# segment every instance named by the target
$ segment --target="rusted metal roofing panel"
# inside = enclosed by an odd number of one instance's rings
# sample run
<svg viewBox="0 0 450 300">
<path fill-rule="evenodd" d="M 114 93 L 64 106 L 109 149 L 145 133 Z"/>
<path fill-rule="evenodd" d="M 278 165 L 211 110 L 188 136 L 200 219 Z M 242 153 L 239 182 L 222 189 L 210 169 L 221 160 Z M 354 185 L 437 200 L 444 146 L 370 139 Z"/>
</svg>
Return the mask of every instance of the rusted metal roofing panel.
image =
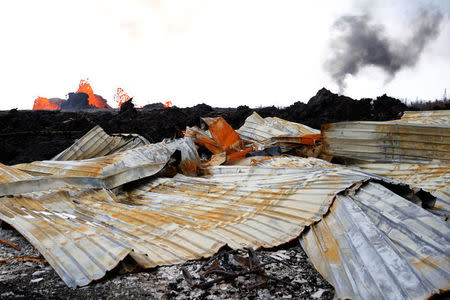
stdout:
<svg viewBox="0 0 450 300">
<path fill-rule="evenodd" d="M 167 163 L 174 152 L 180 150 L 182 159 L 181 168 L 187 173 L 195 173 L 199 163 L 199 156 L 191 139 L 186 138 L 144 146 L 107 156 L 78 161 L 40 161 L 27 164 L 15 165 L 16 169 L 29 173 L 36 176 L 12 182 L 0 184 L 0 196 L 67 187 L 94 188 L 112 188 L 117 187 L 125 183 L 144 178 L 155 174 L 161 170 Z"/>
<path fill-rule="evenodd" d="M 424 299 L 435 293 L 450 289 L 450 227 L 447 223 L 418 206 L 395 194 L 379 184 L 369 183 L 357 191 L 353 196 L 338 196 L 329 213 L 323 220 L 312 226 L 310 230 L 302 236 L 301 243 L 319 272 L 336 288 L 336 297 L 344 299 Z"/>
<path fill-rule="evenodd" d="M 437 110 L 433 111 L 405 111 L 403 115 L 400 120 L 395 120 L 390 122 L 403 123 L 427 124 L 432 125 L 441 125 L 450 126 L 450 110 Z"/>
<path fill-rule="evenodd" d="M 406 124 L 383 122 L 342 122 L 322 125 L 323 151 L 327 154 L 352 160 L 357 160 L 377 162 L 410 162 L 437 161 L 446 163 L 450 163 L 450 127 L 441 125 Z"/>
<path fill-rule="evenodd" d="M 53 160 L 60 161 L 89 159 L 95 157 L 104 156 L 135 148 L 141 146 L 150 144 L 148 140 L 141 136 L 136 134 L 118 134 L 111 136 L 106 133 L 101 127 L 97 125 L 82 137 L 76 141 L 73 145 L 51 159 Z"/>
<path fill-rule="evenodd" d="M 102 278 L 107 271 L 113 269 L 130 252 L 130 248 L 118 239 L 102 233 L 100 228 L 97 232 L 90 226 L 79 221 L 79 217 L 89 213 L 82 209 L 76 210 L 80 206 L 71 201 L 77 198 L 66 191 L 53 191 L 49 192 L 38 192 L 31 194 L 12 197 L 0 197 L 0 218 L 10 224 L 24 236 L 45 258 L 67 285 L 71 287 L 86 285 L 94 279 Z M 104 201 L 109 201 L 113 195 L 104 190 L 96 192 L 91 192 L 93 196 Z M 108 227 L 106 223 L 97 226 Z"/>
<path fill-rule="evenodd" d="M 212 167 L 205 170 L 208 175 L 204 177 L 189 177 L 179 174 L 172 178 L 159 178 L 115 195 L 105 190 L 89 190 L 81 193 L 76 190 L 36 192 L 19 196 L 0 198 L 0 218 L 14 227 L 37 247 L 69 287 L 81 286 L 101 277 L 127 254 L 144 267 L 173 264 L 214 254 L 218 249 L 226 244 L 234 248 L 249 247 L 272 247 L 296 238 L 305 227 L 321 219 L 326 212 L 336 194 L 370 178 L 362 172 L 343 168 L 314 168 L 276 167 L 276 162 L 272 162 L 272 166 L 228 166 Z"/>
<path fill-rule="evenodd" d="M 393 180 L 398 183 L 404 183 L 414 187 L 420 188 L 430 193 L 437 198 L 432 212 L 441 215 L 446 219 L 450 212 L 450 164 L 436 163 L 394 163 L 390 164 L 374 163 L 368 164 L 360 164 L 350 165 L 349 167 L 358 169 L 392 179 Z"/>
<path fill-rule="evenodd" d="M 241 139 L 248 143 L 258 142 L 261 143 L 271 138 L 284 136 L 287 137 L 296 137 L 305 134 L 320 134 L 319 130 L 314 129 L 302 124 L 287 121 L 279 118 L 272 117 L 263 118 L 253 111 L 253 114 L 247 118 L 243 126 L 236 131 L 240 135 Z"/>
<path fill-rule="evenodd" d="M 0 184 L 17 181 L 20 180 L 24 180 L 28 179 L 33 177 L 32 176 L 28 174 L 13 167 L 7 166 L 0 163 Z"/>
</svg>

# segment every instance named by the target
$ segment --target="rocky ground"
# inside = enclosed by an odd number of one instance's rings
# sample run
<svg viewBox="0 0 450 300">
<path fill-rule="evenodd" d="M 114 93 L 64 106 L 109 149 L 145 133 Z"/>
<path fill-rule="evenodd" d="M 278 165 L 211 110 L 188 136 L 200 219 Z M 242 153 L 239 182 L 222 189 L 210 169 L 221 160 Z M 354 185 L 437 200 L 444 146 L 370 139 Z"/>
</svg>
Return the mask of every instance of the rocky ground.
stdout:
<svg viewBox="0 0 450 300">
<path fill-rule="evenodd" d="M 318 273 L 310 262 L 298 241 L 295 240 L 288 244 L 271 250 L 264 250 L 258 251 L 282 262 L 270 264 L 264 267 L 265 273 L 278 279 L 293 284 L 291 285 L 270 279 L 264 283 L 264 278 L 249 274 L 226 282 L 215 283 L 212 287 L 203 289 L 191 286 L 183 275 L 182 268 L 188 271 L 196 282 L 201 282 L 197 271 L 207 260 L 189 261 L 182 265 L 165 266 L 122 275 L 113 270 L 104 278 L 85 287 L 73 289 L 67 287 L 48 263 L 22 260 L 18 260 L 0 263 L 0 299 L 29 299 L 40 298 L 63 299 L 72 298 L 95 299 L 130 299 L 134 298 L 163 299 L 331 299 L 334 295 L 333 287 Z M 0 243 L 0 260 L 20 256 L 41 257 L 39 253 L 30 243 L 11 227 L 3 225 L 0 229 L 0 240 L 6 240 L 20 247 L 20 252 L 5 244 Z"/>
</svg>

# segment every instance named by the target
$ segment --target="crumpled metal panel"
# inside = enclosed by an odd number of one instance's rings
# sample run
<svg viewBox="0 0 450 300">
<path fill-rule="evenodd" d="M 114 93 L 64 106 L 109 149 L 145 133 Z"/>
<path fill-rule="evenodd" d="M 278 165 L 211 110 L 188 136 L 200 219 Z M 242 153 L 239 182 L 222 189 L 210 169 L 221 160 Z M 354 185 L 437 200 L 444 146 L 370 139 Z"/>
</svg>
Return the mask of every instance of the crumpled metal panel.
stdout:
<svg viewBox="0 0 450 300">
<path fill-rule="evenodd" d="M 357 160 L 373 162 L 412 162 L 437 161 L 446 163 L 450 163 L 450 127 L 442 125 L 430 125 L 401 123 L 379 122 L 342 122 L 322 125 L 322 131 L 323 151 L 327 154 L 352 160 Z"/>
<path fill-rule="evenodd" d="M 444 221 L 377 183 L 368 183 L 362 187 L 352 196 L 339 195 L 325 218 L 311 227 L 309 231 L 301 237 L 301 244 L 317 269 L 336 288 L 336 297 L 343 299 L 424 299 L 435 293 L 450 289 L 450 226 Z"/>
<path fill-rule="evenodd" d="M 341 168 L 311 168 L 277 167 L 273 161 L 271 167 L 223 166 L 207 168 L 205 177 L 189 177 L 179 174 L 172 178 L 158 178 L 136 187 L 114 194 L 106 190 L 90 190 L 82 192 L 76 190 L 48 191 L 0 198 L 0 218 L 13 226 L 39 250 L 68 286 L 81 286 L 101 277 L 128 254 L 144 268 L 173 264 L 212 255 L 227 243 L 232 248 L 253 247 L 272 247 L 289 241 L 297 237 L 305 227 L 319 221 L 327 211 L 336 194 L 371 178 L 362 172 Z"/>
<path fill-rule="evenodd" d="M 271 117 L 263 118 L 253 111 L 253 114 L 247 118 L 243 126 L 238 129 L 237 132 L 246 143 L 254 143 L 252 142 L 262 143 L 267 140 L 274 137 L 297 137 L 306 134 L 320 134 L 320 131 L 302 124 L 291 122 L 275 117 Z"/>
<path fill-rule="evenodd" d="M 117 187 L 126 183 L 154 175 L 162 169 L 177 150 L 181 151 L 182 160 L 180 166 L 186 174 L 194 174 L 199 164 L 199 156 L 191 139 L 187 138 L 144 146 L 118 153 L 112 155 L 77 161 L 39 161 L 27 164 L 16 165 L 15 168 L 33 175 L 33 177 L 0 184 L 0 196 L 47 190 L 68 187 L 91 188 L 104 188 L 109 189 Z"/>
<path fill-rule="evenodd" d="M 32 176 L 28 174 L 13 167 L 4 165 L 0 163 L 0 184 L 17 181 L 20 180 L 28 180 L 26 179 L 32 178 Z"/>
<path fill-rule="evenodd" d="M 405 111 L 403 115 L 400 120 L 395 120 L 390 122 L 403 123 L 427 124 L 432 125 L 441 125 L 450 126 L 450 110 L 437 110 L 433 111 Z"/>
<path fill-rule="evenodd" d="M 430 193 L 437 198 L 432 212 L 444 217 L 444 219 L 448 219 L 450 212 L 450 164 L 438 163 L 393 163 L 389 164 L 375 163 L 370 163 L 368 164 L 358 164 L 350 165 L 349 167 L 361 169 L 361 170 L 389 178 L 398 183 L 403 183 L 415 187 L 420 188 Z"/>
<path fill-rule="evenodd" d="M 86 214 L 88 219 L 89 212 L 73 201 L 78 198 L 71 191 L 58 191 L 36 192 L 31 194 L 0 198 L 0 219 L 10 224 L 26 238 L 45 258 L 69 287 L 86 285 L 94 279 L 98 279 L 104 276 L 107 271 L 113 269 L 132 250 L 118 238 L 101 232 L 102 227 L 110 227 L 107 223 L 87 225 L 88 223 L 80 222 L 79 218 Z M 110 201 L 114 198 L 113 194 L 104 190 L 90 192 L 91 196 L 102 201 Z M 91 229 L 97 225 L 98 231 Z"/>
<path fill-rule="evenodd" d="M 148 140 L 141 136 L 136 134 L 116 134 L 112 136 L 108 135 L 99 125 L 97 125 L 82 137 L 76 141 L 73 145 L 51 159 L 57 161 L 80 160 L 109 155 L 142 146 L 151 144 Z"/>
</svg>

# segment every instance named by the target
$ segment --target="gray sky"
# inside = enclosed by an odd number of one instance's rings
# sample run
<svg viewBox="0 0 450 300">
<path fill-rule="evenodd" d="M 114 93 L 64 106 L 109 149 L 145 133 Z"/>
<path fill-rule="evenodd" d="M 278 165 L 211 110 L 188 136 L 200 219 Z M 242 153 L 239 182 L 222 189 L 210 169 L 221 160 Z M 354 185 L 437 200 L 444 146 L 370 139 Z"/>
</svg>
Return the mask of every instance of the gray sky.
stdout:
<svg viewBox="0 0 450 300">
<path fill-rule="evenodd" d="M 288 1 L 236 0 L 220 1 L 97 0 L 2 1 L 0 5 L 0 24 L 2 47 L 0 80 L 2 93 L 0 110 L 13 108 L 30 109 L 36 96 L 64 98 L 67 93 L 76 91 L 80 79 L 89 78 L 94 92 L 108 99 L 110 105 L 116 106 L 112 99 L 117 88 L 121 87 L 140 105 L 171 100 L 175 106 L 185 107 L 204 102 L 212 106 L 286 106 L 300 100 L 305 102 L 323 86 L 335 92 L 339 91 L 338 85 L 324 68 L 324 63 L 333 53 L 330 43 L 334 21 L 344 15 L 359 15 L 370 12 L 372 23 L 384 26 L 384 34 L 392 41 L 407 43 L 412 30 L 411 25 L 420 7 L 439 9 L 443 16 L 438 36 L 426 44 L 414 65 L 402 68 L 392 77 L 378 67 L 369 65 L 361 68 L 357 74 L 345 76 L 345 94 L 355 98 L 379 96 L 384 93 L 400 98 L 419 99 L 441 98 L 445 87 L 450 92 L 450 27 L 449 22 L 450 0 L 422 1 L 397 0 L 361 1 Z"/>
</svg>

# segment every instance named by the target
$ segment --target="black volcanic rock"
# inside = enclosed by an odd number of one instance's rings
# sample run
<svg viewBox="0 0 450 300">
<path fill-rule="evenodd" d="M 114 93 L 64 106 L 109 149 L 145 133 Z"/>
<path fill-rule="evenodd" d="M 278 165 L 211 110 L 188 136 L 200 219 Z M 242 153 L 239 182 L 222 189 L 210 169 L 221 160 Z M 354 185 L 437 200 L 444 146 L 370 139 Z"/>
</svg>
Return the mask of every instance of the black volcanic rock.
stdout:
<svg viewBox="0 0 450 300">
<path fill-rule="evenodd" d="M 373 108 L 375 112 L 376 118 L 381 121 L 395 119 L 400 117 L 404 111 L 408 109 L 406 105 L 399 100 L 388 96 L 385 94 L 377 98 L 373 102 Z"/>
<path fill-rule="evenodd" d="M 61 105 L 61 109 L 65 110 L 71 110 L 88 109 L 92 107 L 89 104 L 88 95 L 85 93 L 80 93 L 82 92 L 78 93 L 69 93 L 68 96 L 68 100 L 62 102 Z"/>
<path fill-rule="evenodd" d="M 0 112 L 0 162 L 6 164 L 14 164 L 49 159 L 68 147 L 96 125 L 100 125 L 107 133 L 136 133 L 145 137 L 151 142 L 159 142 L 165 138 L 179 137 L 186 126 L 201 126 L 203 117 L 213 117 L 222 116 L 234 129 L 238 129 L 245 121 L 245 119 L 255 111 L 263 117 L 272 116 L 299 123 L 318 129 L 323 124 L 334 122 L 364 120 L 381 121 L 397 119 L 404 110 L 411 110 L 415 107 L 408 107 L 397 99 L 384 95 L 374 100 L 366 98 L 359 100 L 335 94 L 325 89 L 321 89 L 307 104 L 298 101 L 285 108 L 269 107 L 253 108 L 243 105 L 237 108 L 213 108 L 206 104 L 200 104 L 193 107 L 182 108 L 174 107 L 162 109 L 163 103 L 157 105 L 162 108 L 152 110 L 135 108 L 132 102 L 123 104 L 119 113 L 114 110 L 58 111 L 25 111 L 15 110 Z M 77 93 L 69 96 L 69 100 L 75 102 L 70 107 L 90 108 L 86 94 Z M 431 109 L 434 104 L 430 103 L 422 109 Z"/>
<path fill-rule="evenodd" d="M 296 102 L 286 109 L 285 118 L 291 121 L 298 122 L 319 129 L 321 124 L 341 121 L 364 120 L 369 119 L 372 113 L 372 107 L 370 103 L 371 99 L 366 99 L 358 101 L 346 96 L 335 94 L 324 88 L 322 88 L 309 100 L 307 104 L 300 102 Z"/>
<path fill-rule="evenodd" d="M 311 98 L 310 99 L 307 104 L 309 106 L 320 106 L 334 104 L 345 101 L 352 100 L 354 100 L 349 97 L 343 96 L 341 96 L 333 93 L 325 88 L 321 88 L 316 94 L 316 95 Z"/>
<path fill-rule="evenodd" d="M 154 103 L 148 104 L 143 107 L 144 110 L 149 110 L 162 109 L 164 108 L 164 104 L 159 102 L 160 103 Z"/>
<path fill-rule="evenodd" d="M 124 118 L 130 119 L 136 117 L 137 115 L 137 111 L 135 107 L 133 101 L 132 103 L 133 98 L 130 98 L 129 100 L 125 102 L 121 105 L 119 113 L 119 117 Z"/>
</svg>

